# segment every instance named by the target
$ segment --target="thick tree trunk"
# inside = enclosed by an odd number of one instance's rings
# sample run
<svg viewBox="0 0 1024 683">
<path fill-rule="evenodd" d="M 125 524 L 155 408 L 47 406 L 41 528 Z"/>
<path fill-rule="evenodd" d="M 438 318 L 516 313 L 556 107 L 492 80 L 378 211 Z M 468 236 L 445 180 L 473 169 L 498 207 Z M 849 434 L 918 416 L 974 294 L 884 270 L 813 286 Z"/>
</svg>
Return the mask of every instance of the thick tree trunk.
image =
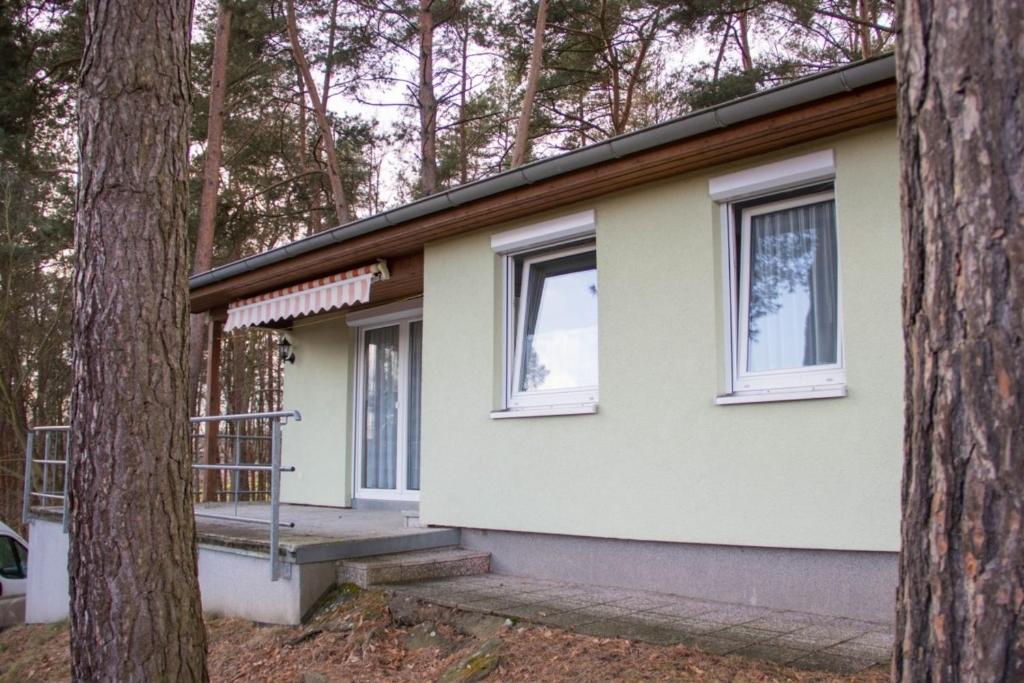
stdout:
<svg viewBox="0 0 1024 683">
<path fill-rule="evenodd" d="M 524 161 L 529 137 L 529 125 L 532 118 L 533 106 L 541 71 L 544 46 L 544 35 L 546 27 L 548 0 L 539 0 L 538 5 L 536 22 L 525 94 L 518 124 L 512 158 L 511 167 L 515 168 L 522 165 Z"/>
<path fill-rule="evenodd" d="M 321 100 L 307 60 L 300 42 L 294 3 L 294 0 L 286 0 L 287 28 L 294 59 L 306 86 L 314 114 L 322 137 L 327 159 L 327 170 L 332 192 L 336 217 L 339 225 L 343 225 L 351 221 L 351 213 L 343 189 L 333 133 L 326 111 L 326 100 Z"/>
<path fill-rule="evenodd" d="M 212 263 L 217 204 L 220 182 L 220 169 L 222 162 L 224 115 L 224 103 L 226 94 L 227 68 L 232 11 L 226 0 L 221 0 L 219 8 L 212 63 L 206 151 L 204 161 L 203 187 L 201 196 L 196 243 L 192 270 L 193 274 L 200 273 L 210 270 Z M 189 348 L 189 406 L 197 405 L 204 347 L 207 334 L 207 314 L 190 315 Z"/>
<path fill-rule="evenodd" d="M 191 3 L 187 0 L 92 0 L 87 6 L 79 102 L 80 178 L 75 236 L 76 262 L 74 294 L 70 559 L 72 671 L 76 681 L 204 681 L 207 677 L 205 658 L 206 637 L 200 608 L 192 502 L 187 393 L 187 158 L 190 100 L 188 59 Z"/>
<path fill-rule="evenodd" d="M 420 185 L 421 192 L 425 195 L 435 192 L 437 187 L 436 133 L 437 123 L 437 106 L 433 81 L 433 37 L 434 27 L 431 7 L 434 0 L 420 0 L 419 9 L 419 28 L 420 40 L 418 104 L 420 123 L 420 152 L 421 162 Z"/>
<path fill-rule="evenodd" d="M 1024 681 L 1024 384 L 1024 82 L 1024 3 L 963 0 L 904 0 L 901 9 L 901 37 L 898 43 L 899 106 L 905 272 L 904 313 L 906 356 L 905 460 L 902 492 L 903 514 L 894 678 L 909 681 Z"/>
</svg>

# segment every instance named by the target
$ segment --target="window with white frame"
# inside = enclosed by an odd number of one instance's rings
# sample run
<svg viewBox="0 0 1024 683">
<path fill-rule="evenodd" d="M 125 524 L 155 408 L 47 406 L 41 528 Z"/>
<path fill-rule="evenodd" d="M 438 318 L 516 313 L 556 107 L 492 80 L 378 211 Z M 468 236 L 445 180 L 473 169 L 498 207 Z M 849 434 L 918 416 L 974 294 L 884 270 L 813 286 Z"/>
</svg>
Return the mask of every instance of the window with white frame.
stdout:
<svg viewBox="0 0 1024 683">
<path fill-rule="evenodd" d="M 505 277 L 505 402 L 509 411 L 592 412 L 598 398 L 598 298 L 596 244 L 593 238 L 593 212 L 584 212 L 519 231 L 495 236 L 492 245 L 504 255 Z"/>
<path fill-rule="evenodd" d="M 728 302 L 729 393 L 737 396 L 785 394 L 793 398 L 842 395 L 846 392 L 843 359 L 838 235 L 830 153 L 827 168 L 819 164 L 818 175 L 826 175 L 823 182 L 814 182 L 816 175 L 805 171 L 796 185 L 780 180 L 782 187 L 773 193 L 764 167 L 746 173 L 746 178 L 758 180 L 755 195 L 744 194 L 743 173 L 717 180 L 719 188 L 730 185 L 736 201 L 722 202 Z M 791 161 L 772 166 L 792 169 L 800 166 Z M 820 153 L 796 162 L 823 161 Z M 712 197 L 717 183 L 712 180 Z"/>
</svg>

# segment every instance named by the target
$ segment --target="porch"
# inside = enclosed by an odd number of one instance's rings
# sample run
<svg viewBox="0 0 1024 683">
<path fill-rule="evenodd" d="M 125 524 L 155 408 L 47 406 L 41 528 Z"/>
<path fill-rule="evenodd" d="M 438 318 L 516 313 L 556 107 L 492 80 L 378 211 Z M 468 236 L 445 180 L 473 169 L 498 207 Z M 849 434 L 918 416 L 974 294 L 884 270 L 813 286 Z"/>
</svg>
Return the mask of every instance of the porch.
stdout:
<svg viewBox="0 0 1024 683">
<path fill-rule="evenodd" d="M 458 545 L 460 538 L 460 530 L 449 528 L 425 528 L 406 526 L 406 516 L 399 510 L 367 510 L 287 504 L 281 504 L 279 508 L 280 528 L 278 539 L 278 556 L 283 563 L 302 564 L 333 561 L 366 556 L 390 554 Z M 200 547 L 267 558 L 271 551 L 266 528 L 273 512 L 270 503 L 250 502 L 207 502 L 196 504 L 197 541 Z M 257 520 L 262 522 L 237 521 L 226 517 Z M 203 517 L 208 513 L 223 516 L 215 518 Z"/>
<path fill-rule="evenodd" d="M 277 540 L 276 572 L 268 572 L 272 543 L 266 528 L 274 510 L 270 503 L 197 503 L 196 508 L 199 580 L 204 611 L 264 623 L 297 624 L 343 574 L 345 560 L 366 557 L 417 557 L 417 552 L 444 548 L 440 555 L 455 553 L 451 548 L 460 542 L 460 529 L 407 527 L 401 511 L 370 511 L 284 504 L 279 506 L 280 530 Z M 68 537 L 63 528 L 64 511 L 59 507 L 34 507 L 29 522 L 30 551 L 36 570 L 30 573 L 27 591 L 26 618 L 31 624 L 66 620 L 69 606 L 67 565 Z M 201 514 L 224 515 L 209 519 Z"/>
</svg>

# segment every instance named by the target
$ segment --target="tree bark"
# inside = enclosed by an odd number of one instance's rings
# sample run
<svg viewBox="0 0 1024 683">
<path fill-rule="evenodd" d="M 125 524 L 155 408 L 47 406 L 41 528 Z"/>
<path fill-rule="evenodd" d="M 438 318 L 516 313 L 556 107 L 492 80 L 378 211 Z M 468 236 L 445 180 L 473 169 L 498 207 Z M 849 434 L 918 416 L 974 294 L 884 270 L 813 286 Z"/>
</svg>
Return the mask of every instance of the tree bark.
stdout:
<svg viewBox="0 0 1024 683">
<path fill-rule="evenodd" d="M 327 159 L 327 172 L 331 187 L 336 216 L 339 225 L 343 225 L 351 221 L 350 209 L 346 199 L 341 181 L 340 169 L 337 158 L 333 131 L 326 113 L 326 101 L 321 99 L 300 42 L 295 9 L 294 0 L 286 0 L 287 28 L 294 59 L 305 83 L 315 117 L 322 137 Z"/>
<path fill-rule="evenodd" d="M 900 9 L 901 37 L 897 44 L 904 264 L 905 392 L 905 455 L 902 493 L 903 513 L 894 679 L 911 681 L 1024 681 L 1024 313 L 1024 101 L 1022 94 L 1024 67 L 1024 5 L 1017 2 L 975 2 L 971 0 L 904 0 Z"/>
<path fill-rule="evenodd" d="M 301 73 L 296 68 L 296 77 L 298 92 L 298 111 L 299 153 L 300 167 L 306 176 L 301 183 L 309 193 L 308 203 L 311 207 L 309 214 L 309 223 L 307 227 L 307 235 L 311 235 L 323 230 L 323 214 L 319 207 L 320 201 L 320 193 L 324 191 L 322 180 L 324 166 L 320 161 L 319 156 L 314 149 L 310 149 L 308 142 L 305 95 L 305 84 Z"/>
<path fill-rule="evenodd" d="M 749 71 L 753 69 L 753 62 L 749 42 L 748 10 L 743 10 L 738 13 L 738 20 L 737 43 L 740 50 L 741 60 L 744 71 Z"/>
<path fill-rule="evenodd" d="M 862 21 L 855 28 L 858 32 L 860 44 L 860 58 L 867 58 L 873 55 L 871 40 L 870 27 L 867 22 L 870 20 L 867 4 L 867 0 L 856 0 L 855 15 Z"/>
<path fill-rule="evenodd" d="M 420 153 L 421 161 L 420 188 L 423 195 L 433 194 L 437 188 L 436 135 L 437 121 L 437 106 L 433 81 L 433 37 L 434 27 L 431 7 L 434 0 L 419 0 L 419 31 L 420 37 L 418 107 L 420 120 Z"/>
<path fill-rule="evenodd" d="M 192 496 L 187 397 L 187 153 L 190 116 L 189 49 L 191 3 L 187 0 L 91 0 L 87 5 L 79 100 L 80 178 L 76 219 L 71 438 L 70 538 L 71 646 L 73 678 L 78 681 L 206 681 L 206 636 L 200 608 Z"/>
<path fill-rule="evenodd" d="M 529 137 L 529 125 L 532 118 L 532 112 L 542 66 L 544 43 L 544 35 L 546 27 L 548 4 L 548 0 L 538 0 L 537 17 L 527 81 L 523 104 L 518 123 L 511 166 L 515 168 L 522 165 L 524 161 Z"/>
<path fill-rule="evenodd" d="M 212 263 L 216 216 L 223 152 L 224 105 L 226 93 L 227 67 L 232 11 L 226 0 L 220 0 L 211 71 L 209 111 L 206 149 L 204 161 L 204 173 L 192 274 L 202 273 L 211 269 Z M 204 343 L 207 331 L 207 314 L 190 315 L 189 338 L 189 407 L 197 405 L 202 364 Z"/>
</svg>

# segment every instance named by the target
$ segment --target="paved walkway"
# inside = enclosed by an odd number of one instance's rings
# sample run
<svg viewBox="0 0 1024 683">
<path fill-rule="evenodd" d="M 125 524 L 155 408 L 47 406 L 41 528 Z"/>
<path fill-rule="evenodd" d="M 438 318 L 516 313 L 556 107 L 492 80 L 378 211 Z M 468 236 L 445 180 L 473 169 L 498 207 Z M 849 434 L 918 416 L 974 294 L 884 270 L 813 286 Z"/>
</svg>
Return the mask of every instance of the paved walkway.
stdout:
<svg viewBox="0 0 1024 683">
<path fill-rule="evenodd" d="M 714 654 L 743 656 L 809 669 L 851 674 L 889 661 L 892 644 L 891 625 L 695 599 L 660 593 L 493 575 L 484 575 L 382 586 L 388 590 L 448 607 L 509 617 L 599 637 L 618 637 L 664 645 L 683 644 Z"/>
</svg>

